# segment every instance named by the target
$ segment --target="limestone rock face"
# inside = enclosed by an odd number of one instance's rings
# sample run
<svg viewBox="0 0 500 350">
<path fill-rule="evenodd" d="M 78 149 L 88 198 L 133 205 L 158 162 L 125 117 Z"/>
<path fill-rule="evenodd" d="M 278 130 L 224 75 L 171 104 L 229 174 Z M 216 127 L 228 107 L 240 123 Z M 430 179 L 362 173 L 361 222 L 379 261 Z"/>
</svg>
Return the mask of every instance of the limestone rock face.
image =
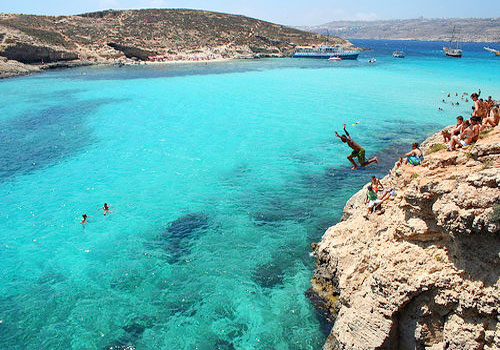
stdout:
<svg viewBox="0 0 500 350">
<path fill-rule="evenodd" d="M 0 56 L 3 56 L 11 60 L 15 60 L 22 63 L 28 64 L 45 62 L 43 63 L 62 61 L 67 61 L 74 60 L 79 58 L 78 54 L 74 52 L 55 48 L 48 46 L 17 42 L 12 44 L 4 46 L 0 51 Z"/>
<path fill-rule="evenodd" d="M 349 349 L 500 349 L 499 307 L 500 303 L 500 127 L 496 129 L 482 136 L 474 147 L 456 152 L 431 151 L 437 143 L 442 143 L 440 134 L 433 135 L 422 145 L 425 156 L 424 165 L 415 167 L 404 165 L 395 174 L 386 176 L 381 183 L 396 189 L 397 196 L 383 204 L 384 212 L 366 215 L 367 209 L 364 202 L 367 185 L 347 202 L 342 220 L 327 230 L 319 244 L 314 247 L 317 264 L 310 293 L 322 298 L 331 315 L 337 317 L 323 350 Z"/>
</svg>

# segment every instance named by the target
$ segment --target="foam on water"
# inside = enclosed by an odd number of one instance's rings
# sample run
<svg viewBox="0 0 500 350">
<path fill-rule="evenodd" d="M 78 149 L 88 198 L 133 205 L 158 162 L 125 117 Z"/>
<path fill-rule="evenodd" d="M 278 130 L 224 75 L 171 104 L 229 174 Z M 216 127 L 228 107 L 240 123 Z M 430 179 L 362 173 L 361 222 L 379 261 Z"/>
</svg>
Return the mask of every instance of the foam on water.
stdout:
<svg viewBox="0 0 500 350">
<path fill-rule="evenodd" d="M 486 94 L 500 97 L 500 88 L 492 79 L 500 74 L 499 60 L 473 46 L 462 60 L 450 60 L 436 51 L 433 42 L 405 48 L 401 42 L 361 41 L 360 46 L 376 46 L 376 51 L 363 53 L 358 62 L 336 62 L 282 59 L 201 65 L 110 68 L 94 67 L 53 72 L 0 82 L 0 92 L 4 102 L 0 107 L 0 199 L 0 344 L 2 348 L 101 348 L 132 345 L 138 348 L 195 349 L 319 349 L 328 330 L 305 297 L 314 263 L 309 255 L 311 242 L 319 240 L 324 230 L 338 219 L 346 199 L 374 174 L 381 175 L 408 144 L 454 121 L 455 115 L 470 113 L 470 103 L 454 107 L 440 102 L 446 93 L 481 90 Z M 368 156 L 379 155 L 382 165 L 352 172 L 346 159 L 349 149 L 333 137 L 334 128 L 340 131 L 345 121 L 353 138 L 366 147 Z M 417 54 L 395 61 L 389 53 L 402 48 Z M 104 217 L 97 209 L 106 201 L 116 214 Z M 84 228 L 78 223 L 83 212 L 91 217 Z M 374 55 L 378 61 L 373 66 L 366 61 Z"/>
</svg>

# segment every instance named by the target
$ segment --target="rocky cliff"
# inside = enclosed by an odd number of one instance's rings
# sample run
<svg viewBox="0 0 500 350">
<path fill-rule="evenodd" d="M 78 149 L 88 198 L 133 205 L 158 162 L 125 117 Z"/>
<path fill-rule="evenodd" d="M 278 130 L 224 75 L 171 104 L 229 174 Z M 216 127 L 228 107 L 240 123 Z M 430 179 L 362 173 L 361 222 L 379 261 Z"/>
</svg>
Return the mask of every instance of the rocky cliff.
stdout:
<svg viewBox="0 0 500 350">
<path fill-rule="evenodd" d="M 0 14 L 0 56 L 25 64 L 36 64 L 74 60 L 94 63 L 117 62 L 127 62 L 131 60 L 145 60 L 148 56 L 160 54 L 177 55 L 189 55 L 202 54 L 213 57 L 231 57 L 238 58 L 261 57 L 285 57 L 295 45 L 306 45 L 323 43 L 326 39 L 321 35 L 303 31 L 243 16 L 203 11 L 179 9 L 147 9 L 120 11 L 111 10 L 72 16 L 43 16 L 8 14 Z M 329 40 L 347 47 L 353 47 L 351 43 L 335 36 Z"/>
<path fill-rule="evenodd" d="M 405 164 L 393 175 L 386 176 L 381 183 L 395 189 L 398 195 L 383 204 L 384 211 L 368 215 L 364 202 L 367 185 L 347 202 L 341 221 L 326 231 L 320 243 L 313 246 L 317 264 L 309 294 L 321 299 L 327 314 L 336 321 L 323 349 L 500 349 L 499 307 L 500 303 L 500 126 L 481 137 L 475 146 L 456 152 L 448 152 L 442 148 L 440 134 L 430 137 L 422 146 L 425 156 L 424 165 L 413 167 Z"/>
</svg>

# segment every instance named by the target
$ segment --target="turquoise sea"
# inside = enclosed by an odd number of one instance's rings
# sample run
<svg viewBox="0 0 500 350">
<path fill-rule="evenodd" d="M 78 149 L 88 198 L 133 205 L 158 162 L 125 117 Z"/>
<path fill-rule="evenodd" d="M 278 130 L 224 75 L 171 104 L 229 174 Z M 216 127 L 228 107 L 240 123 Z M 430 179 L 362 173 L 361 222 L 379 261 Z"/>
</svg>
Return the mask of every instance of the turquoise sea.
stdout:
<svg viewBox="0 0 500 350">
<path fill-rule="evenodd" d="M 119 67 L 91 67 L 59 71 L 0 81 L 0 349 L 321 349 L 330 326 L 318 315 L 305 295 L 315 264 L 310 255 L 310 242 L 319 241 L 326 228 L 338 221 L 345 201 L 374 175 L 383 175 L 402 151 L 444 126 L 453 123 L 457 114 L 470 115 L 472 104 L 459 99 L 462 92 L 481 91 L 500 99 L 500 59 L 482 49 L 483 44 L 465 44 L 463 59 L 444 58 L 440 43 L 354 40 L 357 45 L 375 49 L 361 54 L 358 61 L 335 62 L 301 59 L 269 59 L 202 64 Z M 351 151 L 332 135 L 346 123 L 351 136 L 366 148 L 368 158 L 378 154 L 382 164 L 353 172 L 345 156 Z M 398 48 L 407 51 L 406 59 L 393 59 L 390 54 Z M 451 106 L 447 93 L 458 93 L 459 106 Z M 112 206 L 113 215 L 96 211 L 106 202 Z M 83 212 L 90 216 L 84 227 L 79 223 Z M 373 56 L 378 60 L 374 65 L 367 62 Z"/>
</svg>

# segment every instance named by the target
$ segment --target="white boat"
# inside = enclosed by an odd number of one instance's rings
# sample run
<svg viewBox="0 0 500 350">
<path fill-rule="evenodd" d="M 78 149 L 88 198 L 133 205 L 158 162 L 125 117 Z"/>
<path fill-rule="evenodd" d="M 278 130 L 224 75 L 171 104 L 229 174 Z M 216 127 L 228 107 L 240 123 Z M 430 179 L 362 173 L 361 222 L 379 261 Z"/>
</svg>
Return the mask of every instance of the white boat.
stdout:
<svg viewBox="0 0 500 350">
<path fill-rule="evenodd" d="M 455 35 L 455 26 L 454 26 L 450 40 L 449 47 L 444 46 L 443 49 L 446 55 L 450 57 L 455 57 L 459 58 L 462 57 L 462 50 L 459 46 L 458 40 L 456 40 Z"/>
<path fill-rule="evenodd" d="M 377 61 L 375 60 L 377 59 L 373 58 L 369 60 L 368 63 L 374 63 Z"/>
<path fill-rule="evenodd" d="M 294 52 L 290 57 L 299 58 L 309 58 L 330 59 L 332 58 L 346 60 L 344 59 L 354 60 L 358 59 L 359 51 L 351 50 L 344 50 L 342 46 L 337 44 L 337 45 L 330 46 L 327 40 L 325 45 L 306 47 L 296 47 Z"/>
<path fill-rule="evenodd" d="M 396 58 L 404 58 L 405 56 L 405 55 L 404 51 L 397 50 L 393 52 L 392 56 Z"/>
</svg>

